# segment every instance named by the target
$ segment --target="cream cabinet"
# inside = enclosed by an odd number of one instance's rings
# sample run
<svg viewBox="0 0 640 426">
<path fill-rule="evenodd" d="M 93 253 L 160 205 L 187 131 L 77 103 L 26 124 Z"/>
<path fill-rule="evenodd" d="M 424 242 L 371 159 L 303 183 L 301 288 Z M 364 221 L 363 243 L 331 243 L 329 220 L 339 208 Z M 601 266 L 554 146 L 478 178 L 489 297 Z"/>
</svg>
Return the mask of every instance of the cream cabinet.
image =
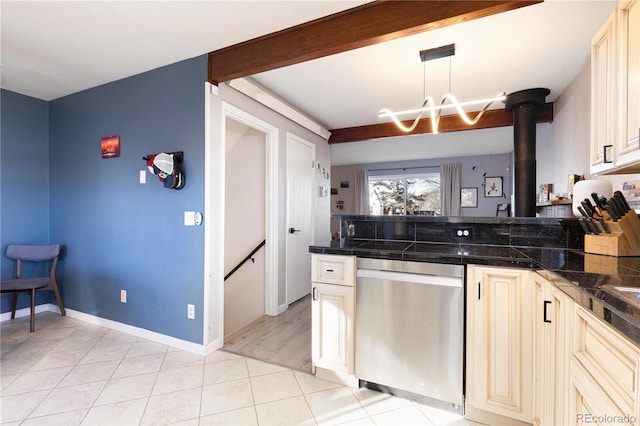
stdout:
<svg viewBox="0 0 640 426">
<path fill-rule="evenodd" d="M 615 60 L 616 16 L 614 12 L 607 20 L 592 40 L 591 47 L 591 168 L 591 174 L 598 174 L 607 172 L 614 168 L 613 158 L 616 132 L 615 122 L 616 118 L 616 71 Z"/>
<path fill-rule="evenodd" d="M 357 386 L 357 381 L 354 376 L 355 342 L 354 332 L 355 328 L 355 257 L 349 256 L 327 255 L 312 254 L 312 363 L 315 374 L 320 377 L 353 386 Z"/>
<path fill-rule="evenodd" d="M 533 315 L 532 302 L 534 294 L 530 277 L 531 272 L 527 270 L 469 265 L 467 269 L 467 336 L 466 417 L 486 424 L 513 424 L 517 421 L 530 424 L 532 417 L 533 383 Z"/>
<path fill-rule="evenodd" d="M 618 88 L 618 102 L 617 109 L 619 117 L 618 134 L 617 132 L 616 166 L 636 165 L 636 170 L 640 170 L 640 151 L 639 147 L 640 125 L 640 0 L 622 1 L 616 9 L 616 15 L 618 58 L 618 72 L 617 76 Z"/>
<path fill-rule="evenodd" d="M 568 413 L 568 390 L 570 346 L 566 343 L 571 341 L 571 329 L 574 300 L 553 285 L 550 281 L 536 273 L 531 274 L 535 293 L 534 302 L 534 382 L 533 425 L 562 425 L 569 424 Z"/>
<path fill-rule="evenodd" d="M 572 355 L 570 361 L 569 420 L 571 424 L 638 424 L 640 396 L 638 391 L 640 370 L 640 349 L 589 312 L 576 303 L 574 314 Z"/>
<path fill-rule="evenodd" d="M 591 55 L 591 174 L 628 173 L 640 173 L 640 151 L 639 147 L 640 121 L 640 49 L 640 0 L 620 1 L 615 10 L 592 40 Z"/>
</svg>

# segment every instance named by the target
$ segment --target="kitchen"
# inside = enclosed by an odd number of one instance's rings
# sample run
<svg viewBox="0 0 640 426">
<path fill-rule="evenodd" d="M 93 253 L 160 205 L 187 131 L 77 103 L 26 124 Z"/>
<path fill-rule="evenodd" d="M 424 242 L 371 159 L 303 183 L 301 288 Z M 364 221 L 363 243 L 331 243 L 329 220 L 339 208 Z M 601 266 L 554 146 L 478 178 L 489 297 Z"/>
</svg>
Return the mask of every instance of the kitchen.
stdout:
<svg viewBox="0 0 640 426">
<path fill-rule="evenodd" d="M 564 177 L 561 178 L 563 179 L 545 179 L 544 182 L 550 182 L 548 181 L 557 182 L 562 182 L 564 181 Z M 204 210 L 207 211 L 211 211 L 213 210 L 208 208 Z M 577 92 L 581 93 L 585 93 L 583 92 L 577 89 Z M 200 305 L 198 305 L 198 313 L 200 310 Z M 579 138 L 571 138 L 571 140 L 574 140 Z M 556 158 L 556 156 L 551 156 L 552 158 Z M 564 172 L 563 175 L 566 176 L 566 172 Z M 570 170 L 570 172 L 574 171 L 576 170 Z M 568 157 L 572 158 L 571 156 Z M 547 157 L 546 155 L 545 158 Z"/>
<path fill-rule="evenodd" d="M 476 293 L 467 288 L 466 389 L 464 410 L 468 418 L 490 424 L 512 424 L 516 422 L 543 424 L 561 424 L 595 421 L 606 423 L 630 422 L 636 424 L 638 395 L 619 385 L 614 378 L 619 374 L 630 374 L 637 386 L 638 348 L 637 304 L 631 297 L 640 281 L 637 249 L 626 253 L 630 258 L 607 257 L 613 253 L 585 247 L 574 222 L 514 219 L 510 220 L 458 218 L 453 221 L 414 217 L 366 217 L 335 211 L 340 214 L 336 246 L 311 246 L 315 312 L 321 325 L 316 328 L 314 363 L 316 374 L 346 383 L 373 384 L 373 388 L 401 395 L 406 391 L 416 391 L 419 382 L 439 383 L 438 374 L 424 370 L 412 380 L 404 381 L 397 375 L 384 375 L 384 369 L 392 371 L 393 363 L 408 362 L 407 368 L 416 373 L 419 365 L 409 361 L 413 348 L 386 353 L 374 372 L 359 366 L 358 362 L 375 363 L 377 358 L 371 350 L 377 343 L 384 348 L 388 347 L 382 324 L 393 321 L 400 330 L 412 328 L 416 335 L 434 335 L 418 326 L 425 321 L 418 316 L 399 321 L 384 299 L 375 299 L 379 308 L 378 334 L 368 350 L 358 340 L 372 340 L 357 317 L 363 306 L 357 297 L 371 284 L 371 278 L 376 277 L 388 298 L 409 280 L 400 277 L 399 271 L 406 270 L 416 261 L 467 265 L 467 287 L 478 283 L 477 300 L 495 299 L 476 304 Z M 430 359 L 446 341 L 426 338 L 423 346 L 433 345 L 433 353 L 423 354 L 427 362 L 449 372 L 450 365 Z M 592 174 L 602 173 L 603 153 L 591 147 Z M 426 399 L 443 394 L 454 381 L 417 393 Z M 571 85 L 598 87 L 597 74 L 591 82 L 586 71 Z M 565 240 L 554 243 L 545 240 L 544 233 L 554 234 L 553 227 L 564 229 Z M 637 141 L 638 105 L 632 110 L 634 124 L 629 131 L 628 140 Z M 483 251 L 476 244 L 500 245 L 506 233 L 508 242 L 503 250 Z M 460 383 L 457 397 L 445 399 L 453 410 L 460 410 L 462 387 Z M 407 287 L 407 298 L 394 299 L 398 311 L 408 308 L 412 297 Z M 628 174 L 610 179 L 618 190 L 626 181 L 638 178 Z M 347 167 L 331 186 L 336 187 L 355 170 Z M 339 328 L 332 307 L 354 323 L 344 319 Z M 492 226 L 512 228 L 490 237 Z M 633 164 L 622 161 L 620 169 L 635 171 Z M 542 271 L 529 277 L 522 273 L 522 268 Z M 445 232 L 430 234 L 425 228 L 444 228 Z M 555 323 L 551 332 L 536 322 Z M 343 352 L 345 345 L 356 353 L 350 357 Z M 472 237 L 466 241 L 460 237 L 465 230 Z M 612 359 L 624 359 L 625 367 L 616 364 Z M 413 277 L 434 273 L 413 271 Z M 327 325 L 322 325 L 325 310 L 329 316 Z M 459 352 L 453 352 L 453 364 L 463 345 L 458 343 Z M 610 323 L 617 332 L 612 333 L 603 322 Z M 443 399 L 437 398 L 430 403 L 442 405 Z M 495 323 L 510 324 L 506 331 Z M 368 289 L 362 300 L 371 301 Z M 505 309 L 522 309 L 517 315 Z M 513 246 L 530 246 L 523 249 L 513 251 Z M 337 287 L 342 289 L 339 308 Z M 462 315 L 452 328 L 460 327 Z M 496 316 L 489 323 L 485 315 Z M 533 225 L 536 229 L 518 230 Z M 374 318 L 365 313 L 368 323 Z M 640 226 L 635 216 L 634 227 Z M 577 328 L 570 328 L 574 320 Z"/>
</svg>

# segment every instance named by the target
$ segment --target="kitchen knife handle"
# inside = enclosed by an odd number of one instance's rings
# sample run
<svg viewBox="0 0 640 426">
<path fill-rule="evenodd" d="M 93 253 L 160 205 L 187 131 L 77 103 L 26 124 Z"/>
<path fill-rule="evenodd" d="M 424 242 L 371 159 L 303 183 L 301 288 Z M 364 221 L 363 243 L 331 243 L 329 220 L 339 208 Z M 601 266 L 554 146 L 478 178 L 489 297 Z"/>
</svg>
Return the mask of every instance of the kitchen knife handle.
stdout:
<svg viewBox="0 0 640 426">
<path fill-rule="evenodd" d="M 616 191 L 615 190 L 614 195 L 616 195 L 623 204 L 627 210 L 628 211 L 632 210 L 628 202 L 625 197 L 621 191 Z"/>
<path fill-rule="evenodd" d="M 617 221 L 619 218 L 614 212 L 612 208 L 611 202 L 611 198 L 610 200 L 608 200 L 607 204 L 605 207 L 606 210 L 609 214 L 614 222 L 618 222 Z"/>
<path fill-rule="evenodd" d="M 586 212 L 582 206 L 577 206 L 578 211 L 586 218 L 590 216 L 586 213 Z"/>
<path fill-rule="evenodd" d="M 604 207 L 601 203 L 601 201 L 597 193 L 595 192 L 594 192 L 590 194 L 592 195 L 591 196 L 594 201 L 596 206 L 603 210 L 604 208 Z"/>
<path fill-rule="evenodd" d="M 585 233 L 586 234 L 590 234 L 592 233 L 590 229 L 589 229 L 585 223 L 585 219 L 583 218 L 579 218 L 578 221 Z"/>
</svg>

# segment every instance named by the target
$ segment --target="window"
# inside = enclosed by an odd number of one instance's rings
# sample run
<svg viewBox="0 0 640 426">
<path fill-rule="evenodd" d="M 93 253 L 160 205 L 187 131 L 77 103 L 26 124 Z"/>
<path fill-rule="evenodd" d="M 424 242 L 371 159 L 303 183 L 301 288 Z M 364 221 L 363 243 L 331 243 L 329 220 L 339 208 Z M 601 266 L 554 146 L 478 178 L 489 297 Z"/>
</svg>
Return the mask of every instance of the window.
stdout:
<svg viewBox="0 0 640 426">
<path fill-rule="evenodd" d="M 369 176 L 369 210 L 371 215 L 440 215 L 441 211 L 440 190 L 440 177 L 439 173 L 399 174 L 389 175 Z"/>
</svg>

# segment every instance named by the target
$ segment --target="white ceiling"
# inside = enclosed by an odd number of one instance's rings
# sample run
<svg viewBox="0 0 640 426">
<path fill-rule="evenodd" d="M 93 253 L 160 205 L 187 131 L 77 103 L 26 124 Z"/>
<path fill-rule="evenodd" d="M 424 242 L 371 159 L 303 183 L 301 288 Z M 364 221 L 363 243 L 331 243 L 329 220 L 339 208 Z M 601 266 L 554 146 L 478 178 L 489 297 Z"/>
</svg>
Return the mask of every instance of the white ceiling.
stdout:
<svg viewBox="0 0 640 426">
<path fill-rule="evenodd" d="M 418 51 L 452 43 L 457 44 L 455 57 L 426 62 L 426 93 L 437 99 L 448 90 L 450 69 L 452 91 L 461 101 L 492 96 L 503 91 L 509 92 L 543 86 L 552 90 L 547 101 L 553 101 L 589 62 L 591 38 L 615 7 L 616 1 L 548 0 L 543 3 L 457 25 L 263 73 L 253 76 L 255 80 L 329 129 L 379 123 L 377 113 L 384 106 L 395 110 L 417 107 L 422 103 L 424 70 Z M 205 53 L 364 3 L 360 1 L 160 1 L 145 2 L 125 1 L 2 1 L 0 5 L 1 30 L 0 67 L 2 88 L 45 100 L 49 100 Z M 399 153 L 397 140 L 388 139 L 361 143 L 332 145 L 333 164 L 345 163 L 339 157 L 349 156 L 360 162 L 374 162 L 380 152 Z M 423 149 L 423 159 L 470 154 L 455 144 L 457 138 L 443 134 L 436 149 Z M 510 152 L 510 145 L 490 146 L 494 137 L 490 131 L 483 131 L 487 153 Z"/>
</svg>

